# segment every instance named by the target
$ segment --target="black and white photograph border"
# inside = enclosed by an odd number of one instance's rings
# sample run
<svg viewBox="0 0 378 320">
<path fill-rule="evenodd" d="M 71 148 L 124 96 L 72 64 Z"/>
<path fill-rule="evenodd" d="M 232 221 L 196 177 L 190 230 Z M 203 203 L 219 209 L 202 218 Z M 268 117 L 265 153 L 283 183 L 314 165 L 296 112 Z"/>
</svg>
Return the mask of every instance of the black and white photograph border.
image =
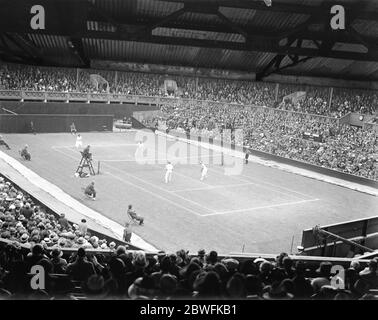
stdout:
<svg viewBox="0 0 378 320">
<path fill-rule="evenodd" d="M 150 316 L 239 316 L 240 308 L 236 301 L 291 300 L 378 300 L 378 1 L 372 0 L 78 0 L 0 0 L 0 300 L 122 300 L 134 304 L 134 318 Z M 173 304 L 183 300 L 188 304 Z"/>
</svg>

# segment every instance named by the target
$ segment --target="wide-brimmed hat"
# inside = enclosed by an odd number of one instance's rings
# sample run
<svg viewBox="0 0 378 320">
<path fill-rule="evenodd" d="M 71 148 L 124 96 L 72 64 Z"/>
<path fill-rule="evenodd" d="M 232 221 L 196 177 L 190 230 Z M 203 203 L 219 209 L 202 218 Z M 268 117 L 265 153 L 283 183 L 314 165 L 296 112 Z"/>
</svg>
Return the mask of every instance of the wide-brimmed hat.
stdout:
<svg viewBox="0 0 378 320">
<path fill-rule="evenodd" d="M 231 258 L 225 258 L 227 259 L 223 259 L 221 262 L 226 266 L 229 271 L 235 270 L 237 269 L 239 265 L 239 261 L 235 259 Z"/>
<path fill-rule="evenodd" d="M 206 252 L 204 249 L 200 249 L 198 252 L 198 256 L 202 256 L 200 257 L 205 256 Z"/>
<path fill-rule="evenodd" d="M 21 243 L 26 243 L 28 241 L 29 237 L 29 235 L 25 233 L 21 235 L 20 239 Z"/>
</svg>

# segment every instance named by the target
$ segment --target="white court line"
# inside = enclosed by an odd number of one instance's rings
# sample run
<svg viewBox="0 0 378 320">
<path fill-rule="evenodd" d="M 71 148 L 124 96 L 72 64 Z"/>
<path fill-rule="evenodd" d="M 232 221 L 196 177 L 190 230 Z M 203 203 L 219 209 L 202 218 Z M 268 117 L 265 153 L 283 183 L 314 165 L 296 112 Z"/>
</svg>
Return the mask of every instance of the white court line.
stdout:
<svg viewBox="0 0 378 320">
<path fill-rule="evenodd" d="M 310 195 L 306 194 L 278 185 L 263 181 L 264 180 L 254 179 L 254 181 L 259 182 L 259 183 L 268 185 L 281 189 L 289 191 L 289 192 L 297 194 L 303 196 L 307 198 L 313 199 L 314 198 Z M 300 199 L 302 199 L 293 195 L 281 192 L 277 190 L 271 189 L 267 189 L 270 190 L 287 195 Z M 183 138 L 183 140 L 177 140 L 180 142 L 186 144 L 191 144 L 192 141 L 186 140 L 186 142 Z M 215 149 L 209 148 L 207 148 L 202 145 L 199 145 L 200 149 L 213 150 Z M 239 158 L 234 155 L 232 155 L 226 153 L 224 154 L 230 157 L 237 158 Z M 239 175 L 243 176 L 247 178 L 251 178 L 250 177 L 246 175 L 241 174 Z M 231 150 L 225 147 L 222 148 L 227 151 L 231 151 Z M 254 160 L 250 160 L 251 163 Z M 244 180 L 239 180 L 242 181 L 246 181 Z M 252 180 L 247 180 L 250 181 Z"/>
<path fill-rule="evenodd" d="M 194 205 L 207 211 L 214 212 L 216 211 L 205 206 L 201 205 L 201 204 L 186 198 L 177 194 L 171 193 L 170 191 L 155 185 L 151 183 L 129 173 L 119 169 L 115 167 L 105 163 L 104 165 L 109 167 L 124 174 L 132 177 L 137 180 L 141 181 L 142 183 L 150 185 L 153 187 L 166 193 L 168 193 L 187 202 L 191 203 Z"/>
<path fill-rule="evenodd" d="M 180 208 L 185 210 L 198 216 L 203 216 L 193 210 L 192 210 L 173 201 L 153 192 L 129 181 L 127 181 L 109 172 L 105 173 L 115 178 L 126 184 L 128 184 L 152 195 L 155 197 L 168 202 Z M 63 152 L 59 150 L 56 151 L 76 161 L 79 159 L 75 157 Z"/>
<path fill-rule="evenodd" d="M 303 200 L 305 200 L 301 198 L 290 193 L 284 192 L 274 189 L 270 187 L 265 186 L 252 181 L 249 179 L 237 178 L 238 175 L 235 176 L 231 175 L 227 177 L 229 177 L 237 181 L 246 182 L 246 183 L 250 183 L 250 185 L 254 185 L 260 188 L 269 190 L 269 191 L 281 194 L 292 197 L 298 199 Z M 216 170 L 212 167 L 211 167 L 208 169 L 219 174 L 221 174 L 222 173 L 217 170 Z M 241 175 L 238 176 L 244 176 L 244 175 L 239 174 Z M 245 176 L 246 177 L 248 177 L 249 176 Z"/>
<path fill-rule="evenodd" d="M 198 216 L 202 216 L 202 215 L 190 209 L 162 196 L 140 186 L 129 181 L 127 181 L 107 171 L 105 173 L 122 182 L 126 184 L 132 185 L 132 186 L 152 195 L 155 197 L 168 202 L 184 210 L 194 214 Z"/>
<path fill-rule="evenodd" d="M 272 191 L 278 193 L 279 193 L 299 199 L 303 200 L 302 198 L 294 195 L 295 194 L 297 194 L 307 198 L 313 199 L 313 197 L 309 195 L 278 185 L 263 181 L 264 180 L 254 179 L 252 182 L 251 177 L 241 174 L 239 175 L 246 178 L 248 178 L 248 180 L 242 179 L 236 179 L 235 176 L 230 176 L 230 177 L 240 181 L 251 182 L 252 185 L 254 180 L 255 181 L 261 184 L 259 184 L 255 183 L 255 185 Z M 261 185 L 262 184 L 268 185 L 284 190 L 291 192 L 289 193 L 283 192 L 275 189 L 269 188 L 265 186 Z M 179 143 L 182 143 L 186 145 L 191 145 L 190 141 L 180 140 L 179 139 Z M 199 145 L 200 150 L 201 149 L 206 149 L 208 153 L 212 149 L 208 149 L 201 145 Z M 218 171 L 211 167 L 209 170 L 212 170 L 221 174 L 222 173 Z M 238 158 L 234 155 L 224 154 L 230 157 L 236 158 Z M 223 153 L 218 151 L 214 150 L 213 151 L 213 152 L 217 152 L 221 154 Z M 222 148 L 228 151 L 230 149 L 228 149 L 224 147 Z M 243 161 L 243 159 L 240 160 Z"/>
<path fill-rule="evenodd" d="M 212 185 L 208 185 L 208 187 L 196 188 L 191 188 L 174 190 L 170 191 L 173 193 L 180 192 L 188 192 L 195 191 L 208 190 L 225 188 L 229 188 L 243 186 L 251 185 L 253 183 L 239 183 L 241 184 L 236 184 L 220 185 L 216 186 Z"/>
<path fill-rule="evenodd" d="M 90 148 L 97 147 L 110 147 L 127 146 L 137 146 L 137 144 L 97 144 L 83 143 L 83 145 L 88 145 L 88 144 L 92 147 Z M 75 148 L 75 147 L 74 143 L 73 145 L 65 146 L 53 146 L 50 148 L 57 149 L 71 148 Z"/>
<path fill-rule="evenodd" d="M 218 215 L 230 214 L 234 213 L 245 212 L 263 209 L 268 209 L 276 207 L 287 206 L 300 204 L 310 202 L 318 201 L 321 199 L 312 199 L 308 200 L 303 200 L 294 202 L 290 202 L 272 205 L 263 206 L 257 207 L 248 208 L 244 209 L 239 209 L 226 211 L 222 211 L 214 213 L 200 215 L 203 217 Z"/>
<path fill-rule="evenodd" d="M 196 202 L 176 194 L 171 193 L 170 191 L 153 184 L 127 172 L 105 163 L 104 165 L 109 167 L 113 169 L 114 170 L 118 171 L 123 174 L 127 175 L 135 179 L 140 181 L 145 184 L 149 185 L 166 193 L 168 193 L 187 202 L 191 203 L 198 207 L 211 212 L 215 212 L 215 210 L 206 207 Z M 78 161 L 79 161 L 79 159 L 75 157 L 69 155 L 65 153 L 58 150 L 57 151 L 62 153 Z M 65 149 L 67 150 L 74 151 L 69 148 Z M 176 202 L 170 201 L 174 204 Z M 153 194 L 155 193 L 151 192 L 149 192 Z"/>
</svg>

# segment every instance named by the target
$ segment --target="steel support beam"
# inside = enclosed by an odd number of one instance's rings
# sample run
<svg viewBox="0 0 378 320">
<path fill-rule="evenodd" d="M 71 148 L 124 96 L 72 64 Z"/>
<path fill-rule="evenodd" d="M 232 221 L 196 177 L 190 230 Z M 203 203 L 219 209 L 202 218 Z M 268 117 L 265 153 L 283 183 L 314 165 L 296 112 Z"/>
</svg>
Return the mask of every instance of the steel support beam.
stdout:
<svg viewBox="0 0 378 320">
<path fill-rule="evenodd" d="M 282 13 L 310 15 L 318 14 L 323 15 L 330 15 L 329 8 L 332 4 L 332 2 L 327 3 L 324 5 L 316 6 L 300 4 L 288 3 L 283 0 L 272 0 L 272 7 L 267 7 L 262 0 L 206 0 L 206 3 L 210 4 L 212 3 L 217 5 L 220 7 L 236 8 L 241 9 L 249 9 L 261 11 L 278 12 Z M 356 19 L 378 21 L 378 12 L 369 10 L 359 10 Z M 158 0 L 166 2 L 201 4 L 202 0 Z M 369 4 L 369 0 L 358 0 L 358 3 L 361 7 Z M 346 9 L 350 8 L 350 2 L 345 2 L 344 5 L 341 0 L 338 4 L 343 4 Z"/>
</svg>

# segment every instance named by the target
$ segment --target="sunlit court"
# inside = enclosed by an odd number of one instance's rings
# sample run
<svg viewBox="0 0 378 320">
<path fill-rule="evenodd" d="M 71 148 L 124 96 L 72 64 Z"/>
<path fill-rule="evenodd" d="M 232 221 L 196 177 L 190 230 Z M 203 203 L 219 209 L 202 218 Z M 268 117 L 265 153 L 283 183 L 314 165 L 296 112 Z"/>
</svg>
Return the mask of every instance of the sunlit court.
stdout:
<svg viewBox="0 0 378 320">
<path fill-rule="evenodd" d="M 317 224 L 335 223 L 351 219 L 371 216 L 377 203 L 376 197 L 251 162 L 245 164 L 243 159 L 164 137 L 158 137 L 151 131 L 133 131 L 83 134 L 83 147 L 90 145 L 93 156 L 93 165 L 97 174 L 86 178 L 74 177 L 81 158 L 80 150 L 75 147 L 75 137 L 69 133 L 53 134 L 12 134 L 5 136 L 13 146 L 28 143 L 34 161 L 23 163 L 42 177 L 53 183 L 70 195 L 105 216 L 121 224 L 127 220 L 126 212 L 128 204 L 132 204 L 136 211 L 145 218 L 145 226 L 133 225 L 133 231 L 149 243 L 162 250 L 176 250 L 181 247 L 196 250 L 200 247 L 214 248 L 222 252 L 274 252 L 278 250 L 295 251 L 296 246 L 300 244 L 302 230 L 313 227 Z M 96 182 L 97 201 L 89 201 L 81 190 L 92 181 Z M 168 160 L 174 165 L 172 180 L 168 183 L 164 182 L 165 166 Z M 208 176 L 201 181 L 201 161 L 208 167 Z M 16 150 L 10 150 L 8 154 L 20 160 Z M 138 150 L 138 143 L 143 139 L 143 150 Z"/>
</svg>

